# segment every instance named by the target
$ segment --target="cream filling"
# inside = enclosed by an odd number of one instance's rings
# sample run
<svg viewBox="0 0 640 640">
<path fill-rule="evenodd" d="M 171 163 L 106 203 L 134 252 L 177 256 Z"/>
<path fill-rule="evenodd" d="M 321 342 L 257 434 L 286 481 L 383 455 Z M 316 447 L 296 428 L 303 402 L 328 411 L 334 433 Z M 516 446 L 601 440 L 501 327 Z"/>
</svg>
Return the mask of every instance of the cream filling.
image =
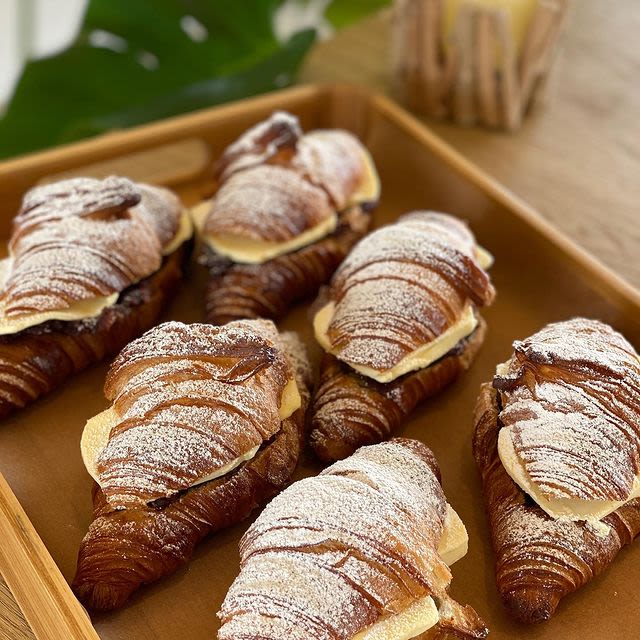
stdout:
<svg viewBox="0 0 640 640">
<path fill-rule="evenodd" d="M 205 243 L 217 253 L 228 258 L 237 263 L 250 264 L 261 264 L 276 257 L 292 252 L 312 244 L 334 232 L 337 226 L 338 217 L 335 212 L 317 225 L 301 233 L 290 240 L 282 242 L 273 242 L 261 241 L 230 234 L 210 235 L 203 236 Z"/>
<path fill-rule="evenodd" d="M 78 301 L 63 309 L 52 310 L 40 313 L 29 313 L 10 318 L 6 317 L 0 308 L 0 335 L 17 333 L 29 327 L 38 325 L 50 320 L 73 321 L 94 318 L 100 315 L 104 309 L 115 304 L 120 294 L 116 292 L 107 296 L 97 296 L 93 298 Z M 179 227 L 174 238 L 163 249 L 162 253 L 166 256 L 173 252 L 183 243 L 191 237 L 193 230 L 191 220 L 186 210 L 181 215 Z M 4 285 L 10 273 L 12 258 L 8 257 L 0 262 L 0 280 Z"/>
<path fill-rule="evenodd" d="M 432 364 L 454 348 L 456 344 L 473 333 L 478 324 L 478 320 L 470 303 L 464 309 L 459 320 L 432 341 L 419 347 L 401 360 L 393 367 L 382 371 L 363 365 L 348 362 L 349 366 L 363 375 L 382 383 L 388 383 L 409 372 L 424 368 Z M 316 313 L 313 320 L 314 331 L 316 339 L 323 349 L 339 358 L 338 354 L 333 350 L 328 335 L 328 330 L 335 312 L 335 303 L 329 302 Z M 489 269 L 494 261 L 492 254 L 477 244 L 476 249 L 476 257 L 483 270 Z"/>
<path fill-rule="evenodd" d="M 178 228 L 172 240 L 163 248 L 162 252 L 163 256 L 169 255 L 177 250 L 181 245 L 192 237 L 194 229 L 193 228 L 193 224 L 188 210 L 184 209 L 181 215 Z"/>
<path fill-rule="evenodd" d="M 7 318 L 0 310 L 0 335 L 4 335 L 17 333 L 27 328 L 38 325 L 50 320 L 72 321 L 93 318 L 101 314 L 104 309 L 116 303 L 120 293 L 115 293 L 108 296 L 101 296 L 76 302 L 67 308 L 40 313 L 32 313 L 26 314 L 13 318 Z"/>
<path fill-rule="evenodd" d="M 456 562 L 466 555 L 468 550 L 468 535 L 465 526 L 456 511 L 447 503 L 447 512 L 442 535 L 440 541 L 438 548 L 438 552 L 442 559 L 448 566 L 452 566 Z"/>
<path fill-rule="evenodd" d="M 454 348 L 456 344 L 471 334 L 477 326 L 478 320 L 470 303 L 466 305 L 459 320 L 432 341 L 423 345 L 407 355 L 391 368 L 381 371 L 364 365 L 348 362 L 349 366 L 360 373 L 381 383 L 388 383 L 409 372 L 425 368 L 439 359 Z M 335 306 L 334 302 L 330 302 L 316 313 L 313 322 L 315 337 L 324 350 L 340 358 L 339 354 L 333 349 L 328 336 L 328 330 L 335 312 Z"/>
<path fill-rule="evenodd" d="M 525 491 L 552 519 L 570 521 L 585 521 L 592 525 L 601 535 L 608 535 L 609 527 L 600 521 L 605 517 L 628 502 L 640 496 L 640 476 L 635 478 L 628 499 L 621 501 L 613 501 L 597 499 L 593 500 L 588 500 L 576 498 L 552 498 L 544 494 L 540 488 L 531 478 L 516 451 L 511 436 L 510 428 L 501 428 L 498 437 L 498 453 L 503 466 L 509 475 L 520 488 Z"/>
<path fill-rule="evenodd" d="M 281 420 L 288 418 L 301 407 L 302 401 L 296 381 L 293 377 L 286 384 L 281 395 L 281 399 L 279 409 L 279 413 Z"/>
<path fill-rule="evenodd" d="M 439 613 L 431 595 L 414 602 L 402 612 L 383 618 L 354 636 L 351 640 L 409 640 L 420 635 L 437 624 L 439 620 Z M 442 535 L 438 548 L 438 552 L 447 565 L 451 565 L 466 554 L 468 546 L 468 536 L 463 523 L 453 508 L 447 503 L 447 513 Z"/>
<path fill-rule="evenodd" d="M 483 247 L 479 245 L 476 245 L 475 254 L 476 252 L 476 258 L 481 268 L 486 271 L 492 267 L 494 263 L 494 258 L 492 254 Z"/>
<path fill-rule="evenodd" d="M 364 173 L 362 181 L 359 187 L 349 198 L 344 208 L 346 209 L 354 205 L 369 202 L 377 202 L 380 196 L 381 187 L 380 186 L 380 180 L 372 157 L 368 150 L 364 147 L 361 149 L 364 162 Z"/>
<path fill-rule="evenodd" d="M 100 483 L 97 462 L 101 453 L 107 446 L 111 431 L 120 421 L 120 416 L 113 407 L 109 408 L 88 420 L 84 428 L 81 439 L 81 453 L 84 465 L 88 472 L 99 485 Z M 301 399 L 295 379 L 290 379 L 282 391 L 279 413 L 281 420 L 288 418 L 301 406 Z M 225 475 L 243 463 L 253 458 L 259 449 L 260 444 L 211 473 L 201 478 L 191 486 L 195 486 Z"/>
<path fill-rule="evenodd" d="M 334 232 L 338 223 L 338 214 L 334 213 L 323 221 L 290 240 L 282 242 L 273 242 L 257 240 L 234 234 L 203 234 L 206 219 L 211 209 L 211 203 L 207 201 L 199 204 L 192 208 L 191 213 L 193 223 L 204 243 L 217 253 L 228 258 L 234 262 L 244 264 L 261 264 L 278 256 L 293 252 L 316 242 Z M 372 159 L 369 153 L 363 149 L 365 172 L 361 186 L 351 196 L 344 209 L 363 202 L 375 201 L 379 198 L 380 188 L 379 179 Z"/>
</svg>

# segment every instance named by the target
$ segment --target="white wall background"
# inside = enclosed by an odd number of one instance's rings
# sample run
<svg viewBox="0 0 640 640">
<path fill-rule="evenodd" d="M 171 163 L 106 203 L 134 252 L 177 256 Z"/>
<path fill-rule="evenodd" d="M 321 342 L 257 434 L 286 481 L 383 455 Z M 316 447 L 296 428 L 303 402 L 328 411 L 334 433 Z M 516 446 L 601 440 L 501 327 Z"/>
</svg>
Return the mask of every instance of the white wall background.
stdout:
<svg viewBox="0 0 640 640">
<path fill-rule="evenodd" d="M 64 47 L 73 37 L 78 26 L 86 0 L 0 0 L 0 105 L 6 102 L 17 79 L 24 59 L 28 55 L 44 56 Z"/>
</svg>

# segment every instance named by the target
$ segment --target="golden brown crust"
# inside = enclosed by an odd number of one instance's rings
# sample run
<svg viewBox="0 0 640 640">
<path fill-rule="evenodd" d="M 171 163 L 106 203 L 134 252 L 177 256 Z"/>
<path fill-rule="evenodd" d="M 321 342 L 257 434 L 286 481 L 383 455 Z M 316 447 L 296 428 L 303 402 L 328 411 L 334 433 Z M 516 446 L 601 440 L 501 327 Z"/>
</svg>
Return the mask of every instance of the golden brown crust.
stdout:
<svg viewBox="0 0 640 640">
<path fill-rule="evenodd" d="M 182 247 L 166 258 L 158 271 L 122 293 L 117 303 L 107 308 L 97 318 L 80 321 L 50 321 L 38 326 L 26 329 L 16 334 L 0 336 L 0 417 L 5 417 L 14 410 L 23 407 L 62 384 L 68 377 L 120 350 L 123 346 L 153 325 L 175 291 L 183 273 L 183 266 L 190 252 L 190 244 Z"/>
<path fill-rule="evenodd" d="M 266 163 L 279 164 L 286 164 L 294 152 L 303 133 L 297 118 L 289 113 L 281 111 L 276 111 L 267 119 L 250 128 L 234 142 L 227 147 L 214 166 L 214 177 L 219 184 L 237 171 Z"/>
<path fill-rule="evenodd" d="M 481 318 L 474 333 L 463 341 L 451 352 L 428 367 L 405 375 L 385 385 L 361 375 L 331 355 L 325 354 L 321 362 L 319 383 L 313 398 L 310 441 L 316 455 L 325 462 L 341 459 L 351 454 L 360 446 L 382 441 L 391 435 L 419 403 L 436 394 L 450 384 L 471 365 L 484 340 L 486 325 Z"/>
<path fill-rule="evenodd" d="M 291 253 L 280 256 L 259 265 L 248 265 L 236 264 L 213 254 L 209 249 L 199 260 L 208 267 L 210 275 L 205 298 L 207 321 L 217 325 L 241 318 L 263 318 L 280 319 L 294 303 L 316 294 L 319 287 L 327 281 L 355 243 L 364 236 L 370 225 L 371 215 L 360 207 L 353 207 L 340 215 L 338 228 L 333 234 L 313 244 Z"/>
<path fill-rule="evenodd" d="M 297 146 L 296 153 L 291 160 L 291 166 L 310 182 L 323 190 L 328 196 L 334 209 L 340 212 L 353 201 L 352 195 L 357 192 L 366 178 L 366 170 L 362 146 L 355 136 L 343 130 L 317 130 L 309 133 L 302 137 Z"/>
<path fill-rule="evenodd" d="M 122 606 L 132 593 L 141 586 L 155 581 L 171 573 L 189 560 L 196 545 L 209 534 L 240 521 L 287 485 L 296 466 L 302 444 L 305 412 L 309 399 L 310 372 L 308 364 L 297 340 L 285 334 L 282 341 L 293 365 L 303 404 L 290 418 L 283 421 L 281 430 L 262 447 L 255 457 L 221 478 L 195 486 L 170 499 L 117 511 L 108 504 L 98 485 L 94 486 L 94 520 L 80 548 L 76 575 L 72 586 L 79 599 L 88 607 L 95 610 L 110 610 Z"/>
<path fill-rule="evenodd" d="M 633 346 L 620 334 L 602 322 L 583 318 L 575 318 L 550 324 L 526 339 L 515 341 L 512 359 L 500 366 L 492 384 L 500 391 L 500 423 L 526 473 L 546 499 L 574 499 L 586 501 L 626 501 L 632 492 L 636 476 L 640 474 L 640 360 Z"/>
<path fill-rule="evenodd" d="M 578 589 L 604 570 L 613 560 L 622 547 L 632 542 L 640 533 L 640 499 L 632 500 L 603 519 L 603 523 L 610 527 L 609 533 L 602 537 L 586 522 L 558 521 L 548 516 L 508 475 L 498 456 L 497 441 L 500 427 L 498 395 L 489 382 L 482 386 L 475 412 L 474 456 L 482 478 L 485 503 L 496 561 L 496 579 L 498 590 L 505 606 L 516 619 L 526 623 L 538 623 L 549 619 L 555 611 L 561 599 Z"/>
<path fill-rule="evenodd" d="M 431 595 L 440 612 L 442 628 L 453 630 L 461 638 L 485 638 L 487 630 L 475 611 L 452 600 L 447 592 L 452 575 L 437 551 L 448 506 L 437 475 L 437 463 L 426 446 L 414 440 L 398 439 L 361 449 L 351 457 L 333 465 L 317 476 L 297 482 L 270 503 L 240 541 L 241 569 L 218 613 L 223 623 L 218 638 L 224 640 L 347 640 L 386 616 L 399 613 L 418 600 Z"/>
<path fill-rule="evenodd" d="M 25 195 L 22 208 L 14 221 L 14 230 L 9 243 L 10 257 L 7 261 L 7 275 L 0 292 L 0 311 L 5 318 L 12 319 L 34 313 L 64 310 L 76 303 L 118 293 L 152 274 L 160 268 L 163 257 L 163 247 L 175 236 L 182 211 L 178 198 L 166 189 L 136 184 L 124 178 L 110 177 L 103 180 L 77 178 L 34 188 Z"/>
<path fill-rule="evenodd" d="M 210 211 L 203 226 L 204 235 L 219 236 L 231 235 L 253 240 L 278 243 L 290 241 L 321 223 L 333 215 L 334 211 L 325 192 L 304 179 L 301 175 L 284 167 L 268 165 L 258 165 L 233 174 L 223 182 L 213 198 Z"/>
<path fill-rule="evenodd" d="M 122 606 L 132 593 L 142 585 L 151 583 L 171 573 L 189 560 L 197 544 L 207 535 L 245 519 L 255 508 L 264 503 L 288 483 L 297 463 L 303 426 L 303 413 L 301 410 L 284 422 L 281 430 L 261 452 L 232 475 L 200 485 L 191 489 L 164 508 L 147 507 L 142 509 L 117 511 L 111 510 L 98 486 L 94 486 L 94 520 L 80 547 L 77 572 L 73 582 L 73 588 L 80 601 L 92 610 L 110 610 Z"/>
<path fill-rule="evenodd" d="M 270 440 L 281 427 L 280 408 L 285 387 L 294 377 L 293 367 L 285 350 L 280 347 L 280 337 L 273 323 L 265 320 L 243 320 L 219 327 L 208 324 L 171 322 L 160 324 L 126 346 L 118 356 L 110 369 L 105 386 L 105 393 L 118 417 L 110 430 L 107 441 L 96 461 L 97 479 L 108 502 L 114 508 L 130 508 L 171 497 L 209 478 L 212 474 L 241 458 Z"/>
<path fill-rule="evenodd" d="M 428 211 L 416 211 L 402 216 L 393 224 L 378 229 L 359 242 L 336 271 L 328 291 L 328 300 L 335 305 L 325 334 L 326 349 L 353 367 L 366 367 L 379 372 L 391 369 L 416 350 L 436 339 L 457 323 L 470 304 L 480 307 L 492 304 L 495 292 L 488 275 L 479 263 L 475 238 L 466 224 L 450 215 Z"/>
<path fill-rule="evenodd" d="M 239 264 L 218 255 L 205 242 L 199 260 L 210 272 L 206 296 L 206 310 L 208 321 L 218 324 L 235 319 L 263 317 L 275 319 L 283 315 L 293 303 L 316 293 L 319 287 L 328 281 L 340 262 L 368 229 L 369 217 L 362 209 L 371 210 L 376 203 L 366 201 L 367 184 L 373 180 L 371 161 L 358 139 L 343 130 L 315 131 L 303 136 L 296 117 L 278 111 L 270 118 L 252 128 L 226 149 L 216 166 L 217 189 L 203 227 L 204 235 L 242 237 L 250 240 L 281 243 L 291 241 L 338 214 L 338 225 L 335 231 L 309 245 L 260 264 Z"/>
</svg>

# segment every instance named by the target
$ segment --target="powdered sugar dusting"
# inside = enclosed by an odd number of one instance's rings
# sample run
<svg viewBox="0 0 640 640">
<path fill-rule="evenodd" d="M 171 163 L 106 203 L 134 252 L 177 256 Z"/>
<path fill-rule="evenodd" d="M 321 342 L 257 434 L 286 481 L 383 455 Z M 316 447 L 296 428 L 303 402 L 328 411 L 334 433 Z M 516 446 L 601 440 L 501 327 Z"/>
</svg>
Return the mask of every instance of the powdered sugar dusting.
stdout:
<svg viewBox="0 0 640 640">
<path fill-rule="evenodd" d="M 273 242 L 284 242 L 292 239 L 331 216 L 334 212 L 325 193 L 305 180 L 295 172 L 283 167 L 265 165 L 256 167 L 234 174 L 223 184 L 212 201 L 212 208 L 205 222 L 204 231 L 210 235 L 236 235 L 252 239 Z"/>
<path fill-rule="evenodd" d="M 448 215 L 431 212 L 414 212 L 400 218 L 397 223 L 384 227 L 364 238 L 347 257 L 334 276 L 329 294 L 336 307 L 328 332 L 333 352 L 338 358 L 350 364 L 367 366 L 379 370 L 390 369 L 411 352 L 443 333 L 459 319 L 469 301 L 479 306 L 491 303 L 495 294 L 488 277 L 480 267 L 475 256 L 475 239 L 465 224 Z"/>
<path fill-rule="evenodd" d="M 108 444 L 98 459 L 100 484 L 110 505 L 115 508 L 148 502 L 170 496 L 193 485 L 241 457 L 273 436 L 280 428 L 279 406 L 283 390 L 293 373 L 274 325 L 267 321 L 241 321 L 221 327 L 173 322 L 160 325 L 126 347 L 112 366 L 105 389 L 121 419 L 111 431 Z"/>
<path fill-rule="evenodd" d="M 494 385 L 502 392 L 503 408 L 499 416 L 504 428 L 510 429 L 515 448 L 532 480 L 549 497 L 624 501 L 629 496 L 635 476 L 640 472 L 640 362 L 632 346 L 609 326 L 594 320 L 576 319 L 565 322 L 552 324 L 525 340 L 514 343 L 515 352 L 505 373 L 495 377 Z"/>
<path fill-rule="evenodd" d="M 364 149 L 359 141 L 346 131 L 332 130 L 312 132 L 303 136 L 297 120 L 289 114 L 277 112 L 267 120 L 253 127 L 225 150 L 218 164 L 217 171 L 220 185 L 204 225 L 204 233 L 215 236 L 229 234 L 255 240 L 270 242 L 285 242 L 312 228 L 352 203 L 351 199 L 363 182 L 368 172 Z"/>
<path fill-rule="evenodd" d="M 85 178 L 68 180 L 33 189 L 25 195 L 22 209 L 14 221 L 14 229 L 10 243 L 10 267 L 0 295 L 0 312 L 9 318 L 31 313 L 65 309 L 77 302 L 119 292 L 156 271 L 161 265 L 163 244 L 172 238 L 178 226 L 180 208 L 177 199 L 167 191 L 135 184 L 125 178 L 111 177 L 103 180 Z"/>
<path fill-rule="evenodd" d="M 309 133 L 300 140 L 296 154 L 292 160 L 292 167 L 303 175 L 312 183 L 327 192 L 335 209 L 340 210 L 344 209 L 349 203 L 351 195 L 357 191 L 363 181 L 363 149 L 358 139 L 347 131 L 337 130 L 318 130 Z"/>
<path fill-rule="evenodd" d="M 220 615 L 223 624 L 218 638 L 226 640 L 239 637 L 279 640 L 286 638 L 347 640 L 383 615 L 397 612 L 411 601 L 431 593 L 445 596 L 451 575 L 436 553 L 446 511 L 446 502 L 439 483 L 430 465 L 431 455 L 423 444 L 412 441 L 392 441 L 361 449 L 353 456 L 330 467 L 318 476 L 298 482 L 274 499 L 241 540 L 241 571 L 224 601 Z"/>
<path fill-rule="evenodd" d="M 298 120 L 295 116 L 283 111 L 276 111 L 266 120 L 249 129 L 233 143 L 227 147 L 216 165 L 216 174 L 219 179 L 226 180 L 232 173 L 268 162 L 284 149 L 294 150 L 303 134 Z"/>
<path fill-rule="evenodd" d="M 544 621 L 552 615 L 561 598 L 576 590 L 606 568 L 621 548 L 632 541 L 640 531 L 639 500 L 632 501 L 603 518 L 604 531 L 586 522 L 552 518 L 530 499 L 507 473 L 499 458 L 497 448 L 498 434 L 501 427 L 498 417 L 500 408 L 496 392 L 488 385 L 484 385 L 476 409 L 476 428 L 474 440 L 474 454 L 482 475 L 486 506 L 496 557 L 496 581 L 503 600 L 514 615 L 520 620 L 531 623 Z M 563 331 L 560 327 L 555 326 L 552 331 Z"/>
</svg>

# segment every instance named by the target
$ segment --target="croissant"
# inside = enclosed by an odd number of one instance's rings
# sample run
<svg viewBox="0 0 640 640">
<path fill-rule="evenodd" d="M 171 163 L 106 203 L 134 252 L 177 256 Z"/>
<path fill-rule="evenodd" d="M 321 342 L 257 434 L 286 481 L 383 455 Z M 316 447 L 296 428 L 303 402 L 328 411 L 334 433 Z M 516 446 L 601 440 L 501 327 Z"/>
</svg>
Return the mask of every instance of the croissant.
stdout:
<svg viewBox="0 0 640 640">
<path fill-rule="evenodd" d="M 477 245 L 473 236 L 465 224 L 446 214 L 430 212 L 415 212 L 403 216 L 394 224 L 381 228 L 358 243 L 336 272 L 327 291 L 320 295 L 314 320 L 315 336 L 326 353 L 321 363 L 320 381 L 312 402 L 310 442 L 317 456 L 326 462 L 345 457 L 361 446 L 378 442 L 388 437 L 419 403 L 446 387 L 471 365 L 484 340 L 486 325 L 478 313 L 478 307 L 491 304 L 495 291 L 484 268 L 490 264 L 490 256 Z"/>
<path fill-rule="evenodd" d="M 137 588 L 160 579 L 188 561 L 196 545 L 207 535 L 242 520 L 287 484 L 297 464 L 303 433 L 305 411 L 309 400 L 310 369 L 304 349 L 294 334 L 279 334 L 271 321 L 238 321 L 222 327 L 172 322 L 159 325 L 125 347 L 112 365 L 105 384 L 105 394 L 112 406 L 88 422 L 82 437 L 82 452 L 86 467 L 96 481 L 93 493 L 94 519 L 80 547 L 76 576 L 72 586 L 79 599 L 92 610 L 107 610 L 120 607 Z"/>
<path fill-rule="evenodd" d="M 0 263 L 0 418 L 26 405 L 60 385 L 66 378 L 111 354 L 152 326 L 177 286 L 190 250 L 191 223 L 176 197 L 167 190 L 135 183 L 123 178 L 111 177 L 103 180 L 72 179 L 32 189 L 25 196 L 9 242 L 9 257 Z"/>
<path fill-rule="evenodd" d="M 354 455 L 327 468 L 320 475 L 296 482 L 269 504 L 240 541 L 241 568 L 218 613 L 222 623 L 219 640 L 383 640 L 387 638 L 435 638 L 450 633 L 461 639 L 486 638 L 487 628 L 472 608 L 458 604 L 447 592 L 452 577 L 448 566 L 466 554 L 468 538 L 463 524 L 447 502 L 441 486 L 439 469 L 430 449 L 416 440 L 398 439 L 359 449 Z"/>
<path fill-rule="evenodd" d="M 215 169 L 217 188 L 212 200 L 194 209 L 194 220 L 202 238 L 202 248 L 198 260 L 210 272 L 205 298 L 207 321 L 219 325 L 235 319 L 264 317 L 278 319 L 296 302 L 312 295 L 326 282 L 353 245 L 366 233 L 370 224 L 370 213 L 379 198 L 379 182 L 372 159 L 358 140 L 344 130 L 319 130 L 303 135 L 296 118 L 286 113 L 278 112 L 248 131 L 225 150 Z"/>
<path fill-rule="evenodd" d="M 483 384 L 475 413 L 474 455 L 483 480 L 485 501 L 496 559 L 496 582 L 506 608 L 518 620 L 528 623 L 544 622 L 553 615 L 561 599 L 580 588 L 608 566 L 623 546 L 630 544 L 640 532 L 640 361 L 632 346 L 609 326 L 594 320 L 576 319 L 550 325 L 525 340 L 515 342 L 512 358 L 498 367 L 493 383 Z"/>
</svg>

